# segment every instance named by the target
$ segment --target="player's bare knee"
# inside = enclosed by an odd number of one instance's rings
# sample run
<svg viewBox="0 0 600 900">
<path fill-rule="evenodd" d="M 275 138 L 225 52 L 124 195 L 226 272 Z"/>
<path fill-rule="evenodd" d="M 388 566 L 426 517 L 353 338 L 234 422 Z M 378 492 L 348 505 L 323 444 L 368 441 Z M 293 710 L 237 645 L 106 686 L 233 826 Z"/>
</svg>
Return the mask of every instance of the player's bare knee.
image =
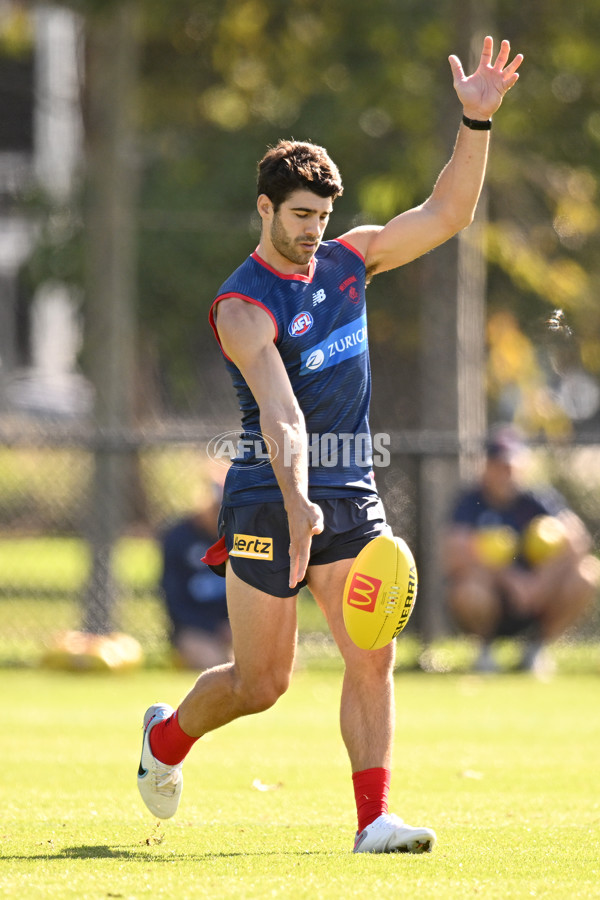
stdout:
<svg viewBox="0 0 600 900">
<path fill-rule="evenodd" d="M 364 682 L 384 682 L 392 677 L 395 659 L 395 644 L 392 642 L 384 647 L 376 650 L 364 650 L 354 649 L 349 653 L 344 654 L 346 669 L 347 673 L 355 676 Z"/>
<path fill-rule="evenodd" d="M 290 681 L 289 675 L 271 673 L 252 682 L 241 685 L 239 691 L 240 700 L 245 714 L 254 714 L 262 712 L 272 707 L 283 694 L 287 691 Z"/>
</svg>

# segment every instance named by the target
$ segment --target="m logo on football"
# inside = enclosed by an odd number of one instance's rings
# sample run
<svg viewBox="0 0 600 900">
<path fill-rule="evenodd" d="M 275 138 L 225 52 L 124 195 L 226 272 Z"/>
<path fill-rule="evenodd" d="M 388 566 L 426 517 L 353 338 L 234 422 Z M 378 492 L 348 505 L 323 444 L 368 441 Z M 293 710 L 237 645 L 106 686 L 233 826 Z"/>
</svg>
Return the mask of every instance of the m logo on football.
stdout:
<svg viewBox="0 0 600 900">
<path fill-rule="evenodd" d="M 377 599 L 382 585 L 382 581 L 376 578 L 355 572 L 350 583 L 347 596 L 347 603 L 366 612 L 372 612 L 375 608 Z"/>
</svg>

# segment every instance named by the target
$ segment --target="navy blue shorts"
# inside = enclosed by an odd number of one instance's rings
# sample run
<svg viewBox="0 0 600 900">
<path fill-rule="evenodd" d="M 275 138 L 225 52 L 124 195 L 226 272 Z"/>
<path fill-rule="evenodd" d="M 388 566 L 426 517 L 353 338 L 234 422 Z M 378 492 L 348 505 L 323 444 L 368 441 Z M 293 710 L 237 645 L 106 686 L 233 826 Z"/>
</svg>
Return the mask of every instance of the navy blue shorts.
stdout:
<svg viewBox="0 0 600 900">
<path fill-rule="evenodd" d="M 219 520 L 219 533 L 224 536 L 231 566 L 236 575 L 251 586 L 271 595 L 284 598 L 295 596 L 301 587 L 307 584 L 305 579 L 293 588 L 289 588 L 289 533 L 286 513 L 282 502 L 268 502 L 249 506 L 222 507 Z M 312 538 L 309 565 L 321 565 L 344 559 L 353 559 L 370 540 L 383 533 L 391 533 L 380 498 L 375 494 L 366 494 L 350 498 L 315 500 L 322 510 L 324 518 L 324 531 Z"/>
<path fill-rule="evenodd" d="M 540 628 L 540 616 L 529 613 L 520 613 L 513 608 L 507 595 L 504 591 L 500 590 L 498 595 L 502 612 L 501 617 L 495 629 L 494 636 L 498 638 L 502 637 L 511 638 Z"/>
</svg>

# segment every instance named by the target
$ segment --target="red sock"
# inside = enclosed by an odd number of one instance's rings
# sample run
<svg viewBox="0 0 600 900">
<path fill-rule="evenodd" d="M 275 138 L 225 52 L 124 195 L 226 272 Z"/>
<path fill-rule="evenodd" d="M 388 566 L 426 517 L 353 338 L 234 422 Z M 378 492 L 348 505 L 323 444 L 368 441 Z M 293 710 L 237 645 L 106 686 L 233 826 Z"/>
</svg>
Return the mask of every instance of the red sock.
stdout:
<svg viewBox="0 0 600 900">
<path fill-rule="evenodd" d="M 357 772 L 352 775 L 358 819 L 358 829 L 359 833 L 381 815 L 388 812 L 388 796 L 391 778 L 391 771 L 385 768 L 371 768 Z"/>
<path fill-rule="evenodd" d="M 178 721 L 176 710 L 170 717 L 156 724 L 151 730 L 149 741 L 152 754 L 161 762 L 167 765 L 175 765 L 182 762 L 198 738 L 187 735 L 181 728 Z"/>
</svg>

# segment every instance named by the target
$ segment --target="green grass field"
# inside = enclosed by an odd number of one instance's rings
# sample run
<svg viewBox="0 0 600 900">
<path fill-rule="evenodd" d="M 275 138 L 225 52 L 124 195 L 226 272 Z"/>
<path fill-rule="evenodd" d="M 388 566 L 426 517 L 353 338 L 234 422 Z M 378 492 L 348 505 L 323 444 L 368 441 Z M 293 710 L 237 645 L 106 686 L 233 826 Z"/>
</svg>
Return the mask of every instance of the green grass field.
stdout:
<svg viewBox="0 0 600 900">
<path fill-rule="evenodd" d="M 90 554 L 88 546 L 80 538 L 58 537 L 6 537 L 0 540 L 0 668 L 10 666 L 34 666 L 38 663 L 47 643 L 58 632 L 80 628 L 82 616 L 81 602 L 90 571 Z M 122 590 L 115 614 L 115 627 L 136 637 L 143 646 L 147 666 L 161 666 L 170 660 L 167 636 L 168 624 L 163 604 L 157 593 L 161 565 L 159 550 L 155 541 L 147 537 L 123 537 L 117 545 L 114 560 L 114 572 Z M 313 634 L 323 633 L 326 629 L 325 621 L 313 600 L 302 594 L 299 606 L 299 621 L 301 630 Z"/>
<path fill-rule="evenodd" d="M 149 670 L 127 675 L 80 675 L 25 669 L 2 671 L 2 821 L 0 827 L 0 898 L 92 898 L 304 898 L 330 900 L 373 897 L 448 900 L 456 898 L 600 898 L 599 672 L 561 674 L 547 685 L 517 674 L 491 678 L 454 674 L 401 673 L 397 677 L 397 747 L 390 807 L 412 823 L 433 825 L 439 836 L 435 852 L 420 856 L 354 856 L 351 852 L 355 822 L 349 768 L 337 729 L 340 667 L 299 669 L 289 693 L 267 714 L 239 721 L 199 742 L 186 762 L 184 794 L 178 816 L 158 825 L 138 799 L 135 777 L 141 741 L 141 717 L 146 706 L 158 699 L 176 704 L 192 681 L 189 673 Z"/>
</svg>

